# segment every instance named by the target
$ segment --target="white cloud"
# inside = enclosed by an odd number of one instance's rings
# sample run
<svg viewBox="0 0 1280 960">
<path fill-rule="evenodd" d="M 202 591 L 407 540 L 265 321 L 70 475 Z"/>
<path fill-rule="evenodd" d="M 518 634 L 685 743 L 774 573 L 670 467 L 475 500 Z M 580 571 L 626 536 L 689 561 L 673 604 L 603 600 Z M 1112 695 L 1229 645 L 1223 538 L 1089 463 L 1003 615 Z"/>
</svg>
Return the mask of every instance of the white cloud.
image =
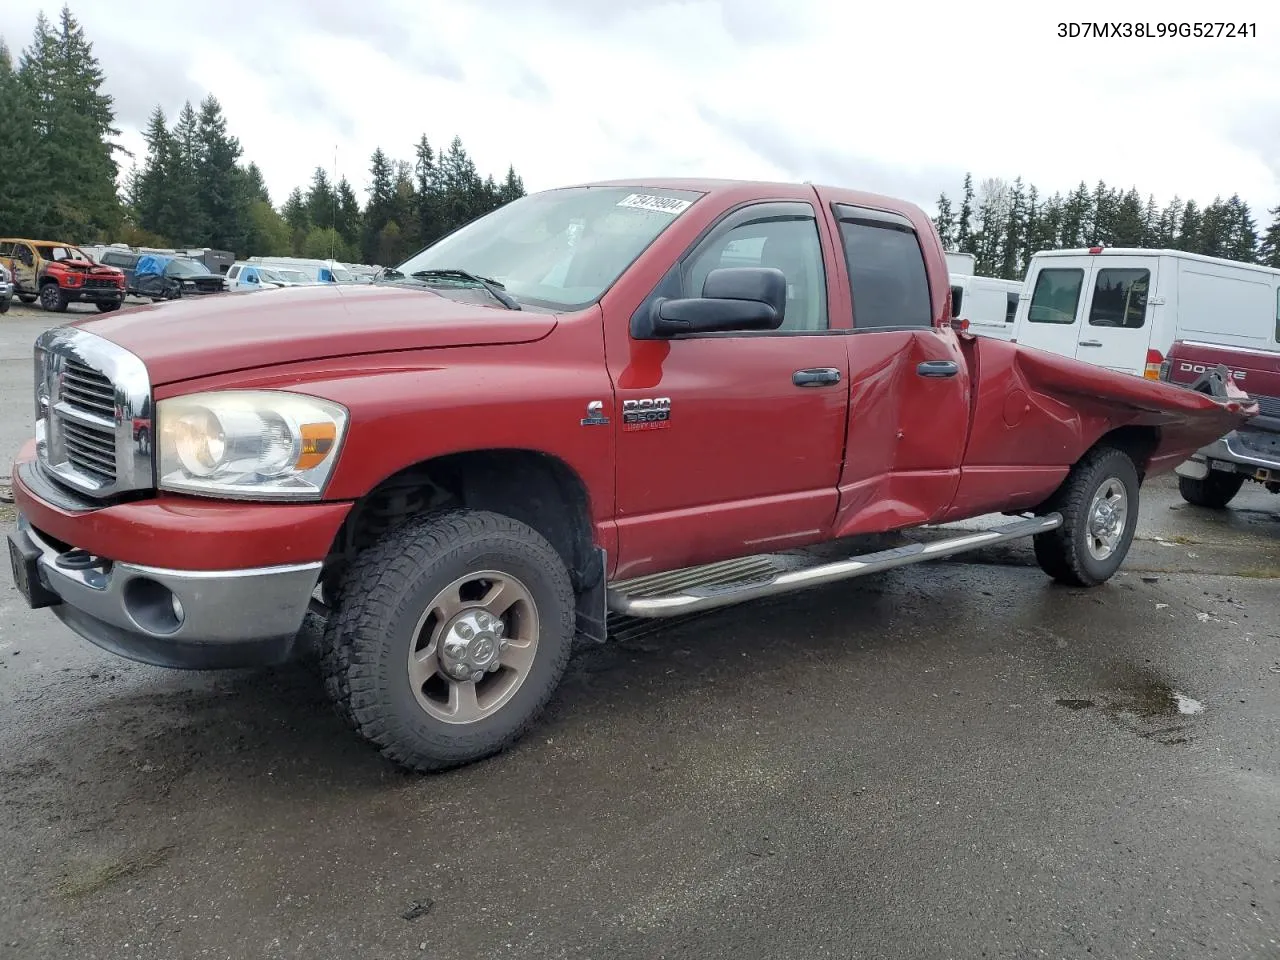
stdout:
<svg viewBox="0 0 1280 960">
<path fill-rule="evenodd" d="M 423 131 L 439 147 L 457 133 L 482 170 L 500 177 L 512 162 L 531 190 L 576 181 L 645 174 L 817 180 L 901 195 L 930 208 L 939 190 L 956 194 L 966 169 L 977 178 L 1021 176 L 1044 191 L 1067 190 L 1082 180 L 1201 201 L 1238 191 L 1260 217 L 1280 200 L 1280 16 L 1259 0 L 1218 12 L 1187 2 L 1070 5 L 895 3 L 874 7 L 823 0 L 733 0 L 665 3 L 655 0 L 364 0 L 279 0 L 270 4 L 227 0 L 216 9 L 147 2 L 81 3 L 73 6 L 104 64 L 130 148 L 141 149 L 136 130 L 155 101 L 173 115 L 185 99 L 215 93 L 250 158 L 262 167 L 277 202 L 338 153 L 339 172 L 363 190 L 374 146 L 406 160 Z M 1230 39 L 1058 38 L 1059 20 L 1165 23 L 1225 16 L 1257 24 L 1257 37 Z M 14 51 L 27 44 L 39 2 L 8 0 L 4 33 Z"/>
</svg>

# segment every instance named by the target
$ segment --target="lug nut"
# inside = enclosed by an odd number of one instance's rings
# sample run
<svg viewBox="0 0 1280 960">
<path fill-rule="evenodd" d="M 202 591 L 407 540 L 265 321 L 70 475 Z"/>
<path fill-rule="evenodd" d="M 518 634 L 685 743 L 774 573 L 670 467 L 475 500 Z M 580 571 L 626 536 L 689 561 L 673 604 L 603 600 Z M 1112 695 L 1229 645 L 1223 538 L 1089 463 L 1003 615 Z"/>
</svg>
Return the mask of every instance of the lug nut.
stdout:
<svg viewBox="0 0 1280 960">
<path fill-rule="evenodd" d="M 445 653 L 452 658 L 457 659 L 463 656 L 466 648 L 463 644 L 456 641 L 450 641 L 445 646 Z"/>
<path fill-rule="evenodd" d="M 499 668 L 500 662 L 496 659 L 490 663 L 487 668 L 487 672 L 496 672 Z"/>
<path fill-rule="evenodd" d="M 477 615 L 476 620 L 478 625 L 482 628 L 489 628 L 491 619 L 488 614 L 482 612 Z"/>
<path fill-rule="evenodd" d="M 473 637 L 474 632 L 468 624 L 463 623 L 458 625 L 456 629 L 457 634 L 464 640 L 469 640 Z"/>
<path fill-rule="evenodd" d="M 499 637 L 503 636 L 505 629 L 505 624 L 499 619 L 493 627 L 493 632 Z"/>
<path fill-rule="evenodd" d="M 480 670 L 476 670 L 471 676 L 471 680 L 477 682 L 484 677 L 484 671 Z"/>
<path fill-rule="evenodd" d="M 506 639 L 502 639 L 499 643 L 499 649 L 505 649 L 509 647 L 510 641 Z"/>
</svg>

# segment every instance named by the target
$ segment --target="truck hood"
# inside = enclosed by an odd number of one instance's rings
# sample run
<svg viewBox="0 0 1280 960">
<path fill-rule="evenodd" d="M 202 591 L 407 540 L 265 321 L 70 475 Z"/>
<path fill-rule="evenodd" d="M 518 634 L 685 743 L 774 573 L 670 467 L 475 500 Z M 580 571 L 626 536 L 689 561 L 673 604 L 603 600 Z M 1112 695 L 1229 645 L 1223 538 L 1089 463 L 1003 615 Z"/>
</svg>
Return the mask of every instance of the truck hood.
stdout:
<svg viewBox="0 0 1280 960">
<path fill-rule="evenodd" d="M 556 316 L 460 303 L 426 289 L 367 285 L 316 285 L 170 302 L 130 308 L 73 325 L 124 347 L 146 362 L 153 386 L 244 369 L 318 359 L 403 350 L 526 343 L 546 337 L 556 326 Z"/>
</svg>

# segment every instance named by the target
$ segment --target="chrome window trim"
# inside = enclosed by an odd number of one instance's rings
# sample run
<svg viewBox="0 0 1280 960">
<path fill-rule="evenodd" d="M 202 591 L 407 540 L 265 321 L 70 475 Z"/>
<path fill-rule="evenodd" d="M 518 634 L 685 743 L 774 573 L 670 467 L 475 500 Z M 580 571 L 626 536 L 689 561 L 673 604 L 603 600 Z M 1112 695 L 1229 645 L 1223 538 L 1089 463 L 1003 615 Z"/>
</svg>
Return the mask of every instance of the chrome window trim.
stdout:
<svg viewBox="0 0 1280 960">
<path fill-rule="evenodd" d="M 37 457 L 49 476 L 73 489 L 99 499 L 123 493 L 154 488 L 153 443 L 141 444 L 135 440 L 135 425 L 146 428 L 148 437 L 154 437 L 151 383 L 144 362 L 130 351 L 97 335 L 72 327 L 56 327 L 41 334 L 34 344 Z M 104 429 L 111 428 L 115 443 L 115 480 L 111 483 L 78 469 L 68 461 L 61 423 L 63 419 L 86 423 L 96 422 Z M 99 372 L 111 382 L 114 395 L 114 415 L 109 421 L 82 410 L 71 409 L 62 395 L 63 374 L 69 359 Z"/>
</svg>

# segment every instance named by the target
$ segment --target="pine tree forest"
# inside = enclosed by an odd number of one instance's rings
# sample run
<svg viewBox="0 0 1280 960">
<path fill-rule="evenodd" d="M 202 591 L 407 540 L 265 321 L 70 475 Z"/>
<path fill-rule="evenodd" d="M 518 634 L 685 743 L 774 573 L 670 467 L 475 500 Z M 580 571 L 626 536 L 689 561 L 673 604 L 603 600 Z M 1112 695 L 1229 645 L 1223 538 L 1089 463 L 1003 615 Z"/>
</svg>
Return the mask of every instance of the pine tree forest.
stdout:
<svg viewBox="0 0 1280 960">
<path fill-rule="evenodd" d="M 965 174 L 958 205 L 944 192 L 938 199 L 934 221 L 946 250 L 974 254 L 977 274 L 1019 281 L 1025 276 L 1029 258 L 1036 251 L 1096 246 L 1173 249 L 1280 268 L 1280 205 L 1269 211 L 1270 225 L 1261 231 L 1250 207 L 1237 194 L 1218 196 L 1203 206 L 1175 197 L 1162 208 L 1151 194 L 1144 197 L 1135 186 L 1123 190 L 1100 181 L 1091 189 L 1084 181 L 1064 196 L 1060 191 L 1046 197 L 1019 178 L 1010 182 L 987 178 L 975 189 L 972 174 Z"/>
<path fill-rule="evenodd" d="M 439 147 L 422 134 L 410 159 L 396 159 L 379 148 L 369 157 L 366 204 L 360 204 L 354 184 L 317 164 L 311 178 L 277 203 L 269 194 L 260 168 L 246 156 L 212 93 L 196 106 L 188 102 L 171 118 L 157 105 L 145 129 L 146 156 L 130 157 L 119 144 L 112 97 L 103 91 L 106 79 L 84 30 L 66 5 L 54 23 L 40 14 L 30 44 L 15 57 L 0 36 L 0 171 L 0 235 L 48 238 L 83 244 L 117 242 L 156 247 L 210 247 L 248 256 L 332 257 L 340 261 L 390 266 L 463 224 L 525 194 L 524 182 L 511 166 L 501 181 L 480 172 L 458 136 Z"/>
</svg>

